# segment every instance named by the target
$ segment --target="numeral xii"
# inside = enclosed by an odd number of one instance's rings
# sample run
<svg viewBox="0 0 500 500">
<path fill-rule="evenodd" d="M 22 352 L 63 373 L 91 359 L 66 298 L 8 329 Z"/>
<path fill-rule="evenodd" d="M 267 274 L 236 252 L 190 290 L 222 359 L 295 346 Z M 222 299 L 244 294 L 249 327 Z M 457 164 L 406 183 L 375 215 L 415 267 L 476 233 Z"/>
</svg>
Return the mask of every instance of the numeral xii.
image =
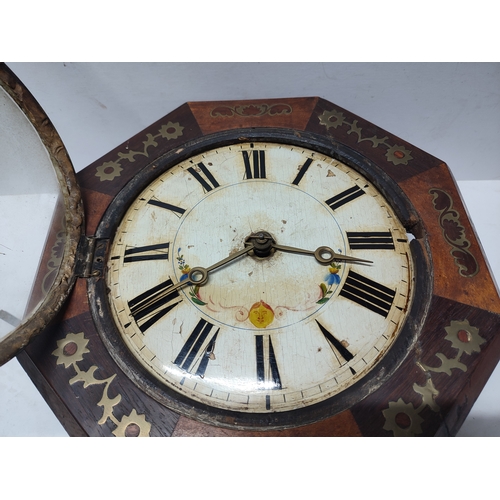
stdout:
<svg viewBox="0 0 500 500">
<path fill-rule="evenodd" d="M 253 150 L 249 151 L 243 150 L 242 154 L 245 167 L 245 175 L 246 179 L 262 179 L 266 178 L 266 169 L 265 150 Z"/>
</svg>

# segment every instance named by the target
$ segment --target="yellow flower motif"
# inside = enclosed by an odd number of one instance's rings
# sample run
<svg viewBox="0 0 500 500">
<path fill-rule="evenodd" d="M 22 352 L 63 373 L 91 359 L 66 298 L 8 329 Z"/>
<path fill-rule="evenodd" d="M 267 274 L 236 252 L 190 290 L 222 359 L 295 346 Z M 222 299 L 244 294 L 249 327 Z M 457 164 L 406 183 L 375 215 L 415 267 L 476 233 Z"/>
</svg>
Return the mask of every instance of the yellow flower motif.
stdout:
<svg viewBox="0 0 500 500">
<path fill-rule="evenodd" d="M 117 428 L 112 433 L 117 437 L 149 437 L 151 427 L 150 423 L 146 421 L 145 415 L 139 415 L 134 408 L 130 414 L 130 415 L 122 417 L 121 421 L 117 424 Z"/>
<path fill-rule="evenodd" d="M 51 353 L 57 357 L 57 364 L 64 364 L 65 368 L 67 368 L 72 365 L 76 365 L 80 361 L 82 361 L 84 355 L 90 352 L 86 347 L 89 341 L 84 336 L 84 332 L 77 333 L 79 334 L 70 333 L 63 339 L 59 340 L 57 343 L 58 348 Z"/>
</svg>

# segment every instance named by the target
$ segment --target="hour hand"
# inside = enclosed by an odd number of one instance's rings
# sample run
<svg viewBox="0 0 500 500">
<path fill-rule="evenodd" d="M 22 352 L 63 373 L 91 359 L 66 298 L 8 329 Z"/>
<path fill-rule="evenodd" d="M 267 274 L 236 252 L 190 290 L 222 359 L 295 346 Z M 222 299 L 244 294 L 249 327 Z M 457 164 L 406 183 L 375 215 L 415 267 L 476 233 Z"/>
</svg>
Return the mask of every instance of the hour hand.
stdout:
<svg viewBox="0 0 500 500">
<path fill-rule="evenodd" d="M 309 255 L 313 255 L 318 262 L 323 265 L 329 264 L 333 261 L 337 260 L 349 262 L 371 263 L 373 262 L 368 260 L 352 257 L 334 252 L 330 247 L 322 246 L 313 251 L 273 243 L 273 247 L 274 249 L 292 253 L 297 253 Z"/>
</svg>

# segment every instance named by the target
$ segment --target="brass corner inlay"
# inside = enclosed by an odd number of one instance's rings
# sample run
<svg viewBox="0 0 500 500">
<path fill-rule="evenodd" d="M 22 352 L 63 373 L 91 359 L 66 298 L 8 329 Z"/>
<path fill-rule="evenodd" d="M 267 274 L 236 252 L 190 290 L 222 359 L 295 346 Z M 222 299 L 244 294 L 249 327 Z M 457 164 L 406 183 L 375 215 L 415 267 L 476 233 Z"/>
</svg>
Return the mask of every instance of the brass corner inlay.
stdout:
<svg viewBox="0 0 500 500">
<path fill-rule="evenodd" d="M 78 367 L 78 363 L 83 360 L 84 356 L 90 352 L 87 347 L 89 341 L 86 339 L 83 332 L 77 333 L 68 333 L 65 338 L 57 341 L 57 347 L 52 353 L 57 359 L 56 364 L 60 364 L 64 365 L 65 369 L 73 368 L 76 373 L 69 381 L 70 386 L 82 381 L 84 390 L 90 386 L 103 385 L 102 397 L 96 404 L 102 408 L 102 415 L 98 422 L 99 425 L 104 425 L 109 418 L 116 426 L 112 433 L 118 437 L 145 437 L 149 436 L 151 425 L 146 419 L 145 415 L 138 414 L 134 408 L 129 415 L 123 415 L 120 420 L 114 414 L 114 408 L 121 402 L 122 398 L 121 393 L 111 399 L 108 394 L 108 389 L 115 378 L 116 374 L 106 379 L 97 379 L 94 374 L 98 369 L 97 365 L 92 365 L 87 371 L 83 371 Z"/>
<path fill-rule="evenodd" d="M 458 352 L 454 358 L 448 358 L 443 354 L 438 352 L 434 355 L 440 360 L 439 366 L 429 366 L 417 361 L 415 365 L 425 373 L 426 383 L 422 386 L 414 383 L 412 387 L 414 391 L 422 397 L 422 402 L 417 408 L 411 403 L 406 403 L 402 398 L 388 403 L 388 407 L 382 412 L 385 418 L 384 430 L 391 431 L 395 437 L 406 437 L 415 436 L 422 433 L 421 425 L 425 420 L 419 415 L 427 406 L 434 412 L 439 412 L 440 408 L 436 401 L 439 392 L 432 379 L 432 373 L 444 373 L 449 376 L 453 376 L 452 369 L 456 369 L 467 372 L 467 365 L 461 362 L 461 358 L 464 353 L 470 355 L 481 350 L 480 346 L 486 341 L 479 334 L 479 329 L 471 325 L 467 319 L 462 321 L 451 321 L 450 325 L 445 328 L 446 334 L 445 338 Z"/>
<path fill-rule="evenodd" d="M 158 129 L 158 133 L 154 135 L 150 133 L 146 134 L 146 139 L 143 143 L 143 151 L 126 150 L 125 152 L 118 152 L 116 160 L 105 162 L 97 167 L 95 176 L 99 177 L 100 181 L 111 181 L 120 176 L 123 169 L 122 163 L 132 163 L 136 161 L 136 156 L 141 156 L 149 158 L 150 148 L 157 148 L 159 144 L 158 139 L 174 140 L 183 135 L 184 127 L 177 123 L 170 121 L 164 124 Z"/>
<path fill-rule="evenodd" d="M 460 276 L 468 278 L 475 276 L 479 271 L 479 265 L 476 259 L 469 250 L 471 245 L 470 241 L 466 238 L 464 226 L 460 223 L 460 214 L 454 207 L 452 198 L 446 191 L 436 188 L 434 188 L 428 191 L 432 198 L 433 206 L 439 213 L 439 221 L 444 239 L 451 247 L 450 253 L 458 269 Z"/>
<path fill-rule="evenodd" d="M 387 150 L 385 156 L 387 161 L 395 165 L 408 165 L 408 162 L 413 159 L 411 151 L 401 145 L 393 144 L 388 143 L 389 137 L 385 136 L 381 138 L 376 136 L 368 137 L 363 137 L 363 132 L 362 128 L 358 126 L 358 120 L 353 120 L 351 124 L 346 118 L 343 112 L 333 109 L 331 111 L 325 110 L 319 117 L 319 121 L 321 125 L 325 126 L 328 131 L 331 128 L 336 129 L 342 125 L 346 125 L 350 128 L 347 133 L 358 135 L 357 144 L 366 141 L 372 142 L 372 148 L 385 147 Z"/>
</svg>

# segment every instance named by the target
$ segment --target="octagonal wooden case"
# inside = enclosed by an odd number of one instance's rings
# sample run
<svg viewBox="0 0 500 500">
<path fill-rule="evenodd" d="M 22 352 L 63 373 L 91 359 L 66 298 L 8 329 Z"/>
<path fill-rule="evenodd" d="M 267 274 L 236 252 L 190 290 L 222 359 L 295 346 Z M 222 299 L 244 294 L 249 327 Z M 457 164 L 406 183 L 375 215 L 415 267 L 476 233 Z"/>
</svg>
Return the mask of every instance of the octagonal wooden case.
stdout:
<svg viewBox="0 0 500 500">
<path fill-rule="evenodd" d="M 500 301 L 496 287 L 450 171 L 442 161 L 336 105 L 318 97 L 244 101 L 196 102 L 184 104 L 78 173 L 86 219 L 75 285 L 69 300 L 57 319 L 17 357 L 70 435 L 108 436 L 240 436 L 408 436 L 456 434 L 498 361 L 500 344 L 497 334 L 500 316 Z M 345 408 L 313 423 L 298 421 L 284 429 L 255 430 L 209 424 L 178 414 L 142 391 L 132 379 L 136 376 L 119 367 L 109 350 L 122 348 L 104 343 L 93 318 L 89 302 L 103 275 L 108 240 L 94 237 L 101 221 L 112 200 L 144 169 L 152 169 L 157 160 L 167 154 L 182 157 L 184 150 L 197 143 L 230 137 L 247 142 L 252 134 L 276 136 L 280 134 L 303 143 L 317 142 L 330 151 L 350 151 L 366 174 L 389 199 L 396 192 L 409 201 L 401 217 L 415 235 L 420 249 L 420 272 L 425 278 L 418 297 L 418 317 L 413 317 L 415 336 L 389 377 Z M 57 234 L 50 238 L 40 270 L 40 279 L 48 272 L 47 264 L 57 253 Z"/>
</svg>

